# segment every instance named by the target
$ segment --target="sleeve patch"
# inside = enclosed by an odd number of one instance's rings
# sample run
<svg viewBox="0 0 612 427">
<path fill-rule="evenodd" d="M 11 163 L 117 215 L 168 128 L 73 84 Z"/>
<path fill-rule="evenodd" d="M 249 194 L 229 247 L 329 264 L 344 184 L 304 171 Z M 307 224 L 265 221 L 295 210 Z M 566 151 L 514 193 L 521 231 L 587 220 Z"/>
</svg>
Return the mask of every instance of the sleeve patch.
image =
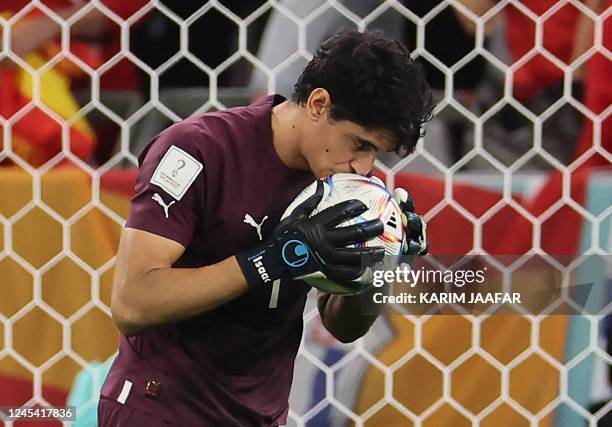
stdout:
<svg viewBox="0 0 612 427">
<path fill-rule="evenodd" d="M 155 170 L 151 179 L 150 183 L 157 185 L 177 200 L 181 199 L 189 188 L 193 183 L 203 168 L 203 164 L 198 161 L 192 156 L 183 150 L 173 145 L 167 151 Z"/>
</svg>

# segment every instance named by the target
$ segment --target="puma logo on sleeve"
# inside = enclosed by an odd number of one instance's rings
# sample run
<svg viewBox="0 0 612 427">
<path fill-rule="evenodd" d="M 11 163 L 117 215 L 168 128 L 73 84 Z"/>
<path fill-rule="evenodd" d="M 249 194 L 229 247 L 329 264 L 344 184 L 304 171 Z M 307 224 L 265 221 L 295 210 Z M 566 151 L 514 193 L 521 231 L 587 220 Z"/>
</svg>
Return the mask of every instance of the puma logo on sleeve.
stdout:
<svg viewBox="0 0 612 427">
<path fill-rule="evenodd" d="M 168 204 L 165 203 L 161 196 L 157 193 L 155 193 L 152 197 L 152 199 L 161 205 L 164 210 L 166 220 L 169 216 L 169 210 L 170 206 L 174 204 L 177 201 L 173 200 Z"/>
<path fill-rule="evenodd" d="M 254 220 L 250 214 L 246 213 L 243 222 L 255 227 L 260 241 L 263 240 L 261 230 L 261 228 L 266 219 L 268 219 L 268 216 L 266 215 L 259 224 Z"/>
</svg>

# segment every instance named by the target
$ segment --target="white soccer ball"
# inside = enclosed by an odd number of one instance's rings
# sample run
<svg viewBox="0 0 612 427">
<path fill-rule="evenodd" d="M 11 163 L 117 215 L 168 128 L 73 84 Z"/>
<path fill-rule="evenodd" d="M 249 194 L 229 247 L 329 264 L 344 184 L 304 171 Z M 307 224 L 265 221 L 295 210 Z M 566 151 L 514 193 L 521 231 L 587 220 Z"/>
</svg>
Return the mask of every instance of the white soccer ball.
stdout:
<svg viewBox="0 0 612 427">
<path fill-rule="evenodd" d="M 324 186 L 324 191 L 322 199 L 311 215 L 312 216 L 325 209 L 346 200 L 356 199 L 361 201 L 369 208 L 364 213 L 339 225 L 338 227 L 347 226 L 374 219 L 380 219 L 384 225 L 384 231 L 380 236 L 362 243 L 351 245 L 349 247 L 383 247 L 385 251 L 385 256 L 382 262 L 369 269 L 360 277 L 354 280 L 365 286 L 371 284 L 373 270 L 394 269 L 399 263 L 404 233 L 401 217 L 401 209 L 391 193 L 385 187 L 383 182 L 378 177 L 365 177 L 360 175 L 348 173 L 338 173 L 322 179 Z M 322 277 L 309 277 L 303 279 L 310 285 L 326 292 L 347 295 L 356 293 L 353 287 L 344 286 Z M 290 215 L 297 206 L 315 193 L 317 181 L 305 188 L 287 208 L 283 214 L 282 219 Z"/>
</svg>

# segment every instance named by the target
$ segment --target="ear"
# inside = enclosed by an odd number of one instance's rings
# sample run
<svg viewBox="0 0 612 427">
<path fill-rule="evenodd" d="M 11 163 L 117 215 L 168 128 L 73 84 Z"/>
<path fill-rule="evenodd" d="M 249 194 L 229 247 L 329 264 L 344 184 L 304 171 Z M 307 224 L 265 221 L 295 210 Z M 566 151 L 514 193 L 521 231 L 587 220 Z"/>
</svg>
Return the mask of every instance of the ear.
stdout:
<svg viewBox="0 0 612 427">
<path fill-rule="evenodd" d="M 306 107 L 308 115 L 311 120 L 315 122 L 328 119 L 331 105 L 331 98 L 329 93 L 326 89 L 320 88 L 315 88 L 310 94 L 307 100 Z"/>
</svg>

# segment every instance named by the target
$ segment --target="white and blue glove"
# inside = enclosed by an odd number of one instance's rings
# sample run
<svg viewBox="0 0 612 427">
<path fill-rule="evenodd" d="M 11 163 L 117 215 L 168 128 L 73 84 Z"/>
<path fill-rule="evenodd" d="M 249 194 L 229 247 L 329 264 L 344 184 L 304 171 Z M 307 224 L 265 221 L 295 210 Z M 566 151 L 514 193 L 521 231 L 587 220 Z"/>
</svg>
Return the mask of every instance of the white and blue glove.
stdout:
<svg viewBox="0 0 612 427">
<path fill-rule="evenodd" d="M 381 261 L 385 253 L 384 248 L 380 247 L 353 248 L 347 246 L 374 238 L 383 232 L 384 226 L 379 219 L 367 221 L 349 226 L 338 227 L 338 225 L 365 212 L 367 208 L 360 200 L 347 200 L 325 209 L 311 217 L 310 215 L 322 199 L 323 193 L 323 183 L 319 180 L 316 192 L 294 209 L 290 216 L 281 221 L 272 234 L 264 243 L 237 255 L 237 260 L 250 287 L 257 289 L 280 278 L 291 279 L 299 279 L 314 274 L 339 283 L 348 282 L 360 276 L 367 267 Z"/>
</svg>

